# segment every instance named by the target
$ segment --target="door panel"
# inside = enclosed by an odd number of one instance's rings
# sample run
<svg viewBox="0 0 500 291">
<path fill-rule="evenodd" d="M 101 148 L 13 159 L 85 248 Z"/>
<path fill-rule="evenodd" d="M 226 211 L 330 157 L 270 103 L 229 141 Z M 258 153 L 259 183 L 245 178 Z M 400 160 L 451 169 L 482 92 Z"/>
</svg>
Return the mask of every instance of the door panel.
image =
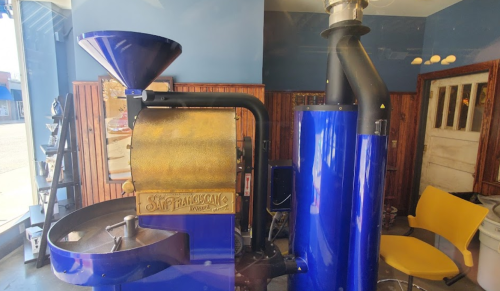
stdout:
<svg viewBox="0 0 500 291">
<path fill-rule="evenodd" d="M 420 193 L 429 185 L 435 186 L 449 192 L 467 192 L 473 190 L 474 177 L 480 134 L 474 130 L 472 124 L 477 122 L 478 110 L 482 110 L 477 105 L 478 88 L 482 88 L 484 83 L 488 82 L 488 73 L 477 74 L 431 81 L 431 88 L 424 148 L 420 186 Z"/>
<path fill-rule="evenodd" d="M 438 136 L 434 136 L 430 138 L 430 143 L 432 146 L 432 157 L 433 159 L 437 157 L 445 158 L 451 161 L 458 161 L 467 163 L 475 165 L 477 154 L 478 138 L 476 141 L 462 140 L 457 139 L 443 138 Z"/>
<path fill-rule="evenodd" d="M 428 175 L 431 177 L 432 185 L 445 191 L 452 192 L 465 192 L 472 191 L 471 186 L 473 182 L 473 176 L 468 172 L 457 169 L 446 167 L 433 163 L 429 163 L 428 168 Z"/>
</svg>

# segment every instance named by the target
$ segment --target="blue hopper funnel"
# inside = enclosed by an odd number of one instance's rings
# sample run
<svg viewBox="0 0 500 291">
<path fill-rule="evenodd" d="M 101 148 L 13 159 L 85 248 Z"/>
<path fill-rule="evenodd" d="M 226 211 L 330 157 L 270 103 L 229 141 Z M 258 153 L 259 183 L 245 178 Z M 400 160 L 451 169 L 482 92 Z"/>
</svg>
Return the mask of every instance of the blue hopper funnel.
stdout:
<svg viewBox="0 0 500 291">
<path fill-rule="evenodd" d="M 95 59 L 113 76 L 127 88 L 127 94 L 134 95 L 139 95 L 182 53 L 182 48 L 180 44 L 172 40 L 163 37 L 142 33 L 123 31 L 95 31 L 81 34 L 77 39 L 80 46 L 84 49 Z"/>
</svg>

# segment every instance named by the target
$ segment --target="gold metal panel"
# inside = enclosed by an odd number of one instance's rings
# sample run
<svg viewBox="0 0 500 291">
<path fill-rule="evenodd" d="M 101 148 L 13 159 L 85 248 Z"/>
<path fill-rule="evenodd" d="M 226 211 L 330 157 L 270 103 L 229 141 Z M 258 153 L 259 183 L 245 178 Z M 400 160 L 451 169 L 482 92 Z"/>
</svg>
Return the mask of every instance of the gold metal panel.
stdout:
<svg viewBox="0 0 500 291">
<path fill-rule="evenodd" d="M 136 197 L 137 205 L 137 211 L 138 215 L 167 215 L 190 214 L 229 214 L 235 212 L 235 195 L 234 190 L 229 189 L 229 191 L 223 192 L 199 192 L 167 193 L 141 193 Z"/>
<path fill-rule="evenodd" d="M 163 214 L 216 213 L 234 213 L 234 202 L 236 178 L 236 126 L 234 109 L 186 109 L 148 108 L 141 111 L 134 126 L 132 141 L 131 158 L 132 178 L 137 197 L 139 215 Z M 155 197 L 170 201 L 189 200 L 196 204 L 194 198 L 207 193 L 224 193 L 224 197 L 229 200 L 230 205 L 226 207 L 211 205 L 210 209 L 220 208 L 220 212 L 201 211 L 202 207 L 210 204 L 205 203 L 199 207 L 182 207 L 172 211 L 157 209 L 159 211 L 147 211 L 147 206 L 152 195 L 164 195 Z M 165 204 L 168 202 L 159 202 Z"/>
</svg>

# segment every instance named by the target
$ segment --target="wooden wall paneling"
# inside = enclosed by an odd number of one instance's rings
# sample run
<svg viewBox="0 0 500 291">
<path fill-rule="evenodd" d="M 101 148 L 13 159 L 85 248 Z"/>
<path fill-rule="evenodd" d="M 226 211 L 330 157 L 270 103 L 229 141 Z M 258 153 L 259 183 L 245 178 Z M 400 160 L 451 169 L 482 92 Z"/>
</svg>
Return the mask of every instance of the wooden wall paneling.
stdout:
<svg viewBox="0 0 500 291">
<path fill-rule="evenodd" d="M 500 195 L 500 188 L 498 185 L 498 183 L 493 182 L 483 182 L 482 188 L 483 188 L 481 193 L 484 195 Z"/>
<path fill-rule="evenodd" d="M 103 131 L 101 125 L 101 114 L 99 98 L 99 92 L 97 86 L 92 86 L 92 110 L 93 114 L 92 118 L 94 131 L 93 129 L 95 144 L 95 156 L 96 154 L 95 164 L 96 171 L 95 173 L 97 181 L 99 201 L 102 202 L 110 199 L 109 191 L 105 191 L 105 187 L 101 187 L 101 185 L 105 184 L 104 179 L 104 172 L 105 174 L 104 165 L 104 154 Z"/>
<path fill-rule="evenodd" d="M 286 107 L 287 101 L 288 98 L 281 98 L 281 104 L 279 104 L 279 116 L 281 116 L 281 120 L 278 123 L 279 133 L 278 137 L 277 137 L 279 150 L 278 157 L 281 161 L 286 155 L 288 142 L 286 131 L 287 113 L 292 111 L 290 109 Z"/>
<path fill-rule="evenodd" d="M 400 171 L 398 164 L 398 150 L 400 147 L 399 129 L 400 130 L 400 114 L 402 102 L 400 95 L 391 94 L 391 106 L 392 106 L 390 127 L 389 132 L 388 142 L 387 165 L 384 196 L 384 203 L 394 206 L 398 205 L 399 196 L 397 192 L 397 184 L 396 182 L 399 175 L 398 171 Z"/>
<path fill-rule="evenodd" d="M 408 214 L 410 207 L 411 193 L 413 178 L 413 170 L 415 162 L 415 154 L 417 142 L 418 126 L 417 128 L 420 106 L 420 102 L 415 93 L 411 93 L 404 98 L 405 104 L 403 111 L 405 114 L 406 131 L 404 136 L 401 136 L 401 139 L 405 139 L 405 153 L 404 155 L 401 176 L 404 179 L 400 182 L 401 188 L 400 193 L 402 193 L 402 201 L 400 202 L 400 206 L 405 206 Z"/>
<path fill-rule="evenodd" d="M 293 107 L 292 109 L 292 110 L 284 110 L 284 112 L 283 116 L 285 121 L 281 124 L 282 132 L 281 140 L 284 142 L 284 145 L 280 147 L 282 149 L 282 153 L 281 159 L 286 159 L 284 158 L 290 159 L 292 158 L 292 154 L 289 150 L 291 142 L 285 142 L 291 140 L 293 144 L 293 139 L 291 135 L 292 130 L 291 129 L 291 123 L 292 125 L 291 117 L 293 110 Z M 285 98 L 283 104 L 282 108 L 284 109 L 292 107 L 292 100 L 291 98 Z"/>
<path fill-rule="evenodd" d="M 274 110 L 276 107 L 274 98 L 268 98 L 268 100 L 266 104 L 266 108 L 268 111 L 270 123 L 270 132 L 269 137 L 270 135 L 270 144 L 269 159 L 271 160 L 275 160 L 276 152 L 276 145 L 275 140 L 274 138 L 276 129 L 275 128 L 276 121 L 275 110 Z M 273 97 L 272 93 L 270 96 Z M 272 108 L 272 110 L 269 109 Z"/>
<path fill-rule="evenodd" d="M 500 141 L 500 136 L 497 129 L 500 124 L 500 106 L 498 90 L 500 81 L 498 78 L 498 63 L 496 63 L 490 71 L 489 76 L 489 80 L 495 80 L 488 83 L 488 96 L 485 105 L 485 109 L 483 115 L 483 117 L 480 140 L 484 140 L 486 155 L 481 159 L 478 158 L 478 163 L 482 164 L 482 175 L 476 175 L 481 181 L 492 182 L 496 182 L 498 175 L 498 152 L 497 148 Z M 484 191 L 489 195 L 494 190 L 495 184 L 489 184 Z"/>
<path fill-rule="evenodd" d="M 78 109 L 79 114 L 78 118 L 78 122 L 77 126 L 81 128 L 79 138 L 82 141 L 79 145 L 79 155 L 82 156 L 82 163 L 80 163 L 80 171 L 82 178 L 82 194 L 83 206 L 87 206 L 93 204 L 94 200 L 92 196 L 88 194 L 92 192 L 92 175 L 91 164 L 92 164 L 90 151 L 91 145 L 89 138 L 88 132 L 89 132 L 87 111 L 88 107 L 86 101 L 86 87 L 84 83 L 80 85 L 75 85 L 75 97 L 78 101 L 79 108 Z"/>
<path fill-rule="evenodd" d="M 393 108 L 391 115 L 391 134 L 389 138 L 388 161 L 388 166 L 392 166 L 396 168 L 396 172 L 388 171 L 386 176 L 394 176 L 393 180 L 390 184 L 386 184 L 387 190 L 387 194 L 391 195 L 395 197 L 393 205 L 397 207 L 400 215 L 406 215 L 408 212 L 410 198 L 412 179 L 412 171 L 414 160 L 414 148 L 416 143 L 417 127 L 416 119 L 418 115 L 416 96 L 414 93 L 391 93 L 391 100 Z M 393 140 L 397 141 L 396 147 L 393 147 Z M 392 133 L 393 127 L 397 128 L 397 132 Z M 393 161 L 389 162 L 391 158 Z"/>
<path fill-rule="evenodd" d="M 80 97 L 85 95 L 84 86 L 75 86 L 74 92 L 75 92 L 74 98 L 78 100 L 80 116 L 78 116 L 79 121 L 76 126 L 80 128 L 80 134 L 78 138 L 82 141 L 79 144 L 79 156 L 82 156 L 80 166 L 80 172 L 82 184 L 82 206 L 86 206 L 91 204 L 92 202 L 86 194 L 88 192 L 89 184 L 91 185 L 90 168 L 89 170 L 90 161 L 88 143 L 88 137 L 85 133 L 87 132 L 86 114 L 86 110 L 85 99 Z"/>
<path fill-rule="evenodd" d="M 391 126 L 388 144 L 388 162 L 387 164 L 388 170 L 386 174 L 386 188 L 385 193 L 387 201 L 385 201 L 398 209 L 398 215 L 405 215 L 408 213 L 412 181 L 412 174 L 414 159 L 414 150 L 416 142 L 417 128 L 417 122 L 416 121 L 418 110 L 415 93 L 391 93 L 391 103 L 392 107 L 391 118 Z"/>
<path fill-rule="evenodd" d="M 75 116 L 76 126 L 75 126 L 77 133 L 78 153 L 80 172 L 81 189 L 82 195 L 81 194 L 82 200 L 82 206 L 84 207 L 88 205 L 86 193 L 88 192 L 86 188 L 87 184 L 85 172 L 85 166 L 86 164 L 84 158 L 84 142 L 82 136 L 82 124 L 81 120 L 84 113 L 81 112 L 86 108 L 80 104 L 81 100 L 78 86 L 74 85 L 73 89 L 74 95 Z"/>
<path fill-rule="evenodd" d="M 269 159 L 272 160 L 276 160 L 277 151 L 275 134 L 276 135 L 276 126 L 279 119 L 277 117 L 276 113 L 277 101 L 278 95 L 271 93 L 267 93 L 268 95 L 268 100 L 266 104 L 267 109 L 270 116 L 270 148 Z"/>
<path fill-rule="evenodd" d="M 293 127 L 292 129 L 293 125 L 294 119 L 293 121 L 294 115 L 292 98 L 287 98 L 288 102 L 286 106 L 288 107 L 292 107 L 292 111 L 288 111 L 287 121 L 287 125 L 288 139 L 292 141 L 288 143 L 287 153 L 286 156 L 290 159 L 294 158 L 293 157 Z"/>
<path fill-rule="evenodd" d="M 266 94 L 266 108 L 268 111 L 270 124 L 269 125 L 270 146 L 269 153 L 269 159 L 272 160 L 275 154 L 274 150 L 275 146 L 273 138 L 274 134 L 274 126 L 273 126 L 275 122 L 274 120 L 275 118 L 273 114 L 274 111 L 272 110 L 275 106 L 271 97 L 270 99 L 270 95 L 267 91 Z"/>
<path fill-rule="evenodd" d="M 291 107 L 290 102 L 290 98 L 283 99 L 283 103 L 281 107 L 282 111 L 281 115 L 282 115 L 285 122 L 280 122 L 280 144 L 282 140 L 284 145 L 280 145 L 281 152 L 280 153 L 280 159 L 288 155 L 288 144 L 286 141 L 290 139 L 289 131 L 289 127 L 286 121 L 288 121 L 291 113 L 293 109 L 291 110 L 287 110 L 287 108 Z"/>
<path fill-rule="evenodd" d="M 426 82 L 420 75 L 417 79 L 417 89 L 416 96 L 418 112 L 415 122 L 416 126 L 416 132 L 413 159 L 413 166 L 411 170 L 411 186 L 409 206 L 409 214 L 415 215 L 417 202 L 418 204 L 422 162 L 426 124 L 430 90 L 430 82 Z"/>
<path fill-rule="evenodd" d="M 270 116 L 270 120 L 271 124 L 270 129 L 270 139 L 271 143 L 270 156 L 270 160 L 288 160 L 292 158 L 292 129 L 293 121 L 292 97 L 293 93 L 289 92 L 266 92 L 266 102 L 265 104 Z"/>
<path fill-rule="evenodd" d="M 283 122 L 287 122 L 283 114 L 285 110 L 289 110 L 289 108 L 284 108 L 284 102 L 286 94 L 278 93 L 274 101 L 275 103 L 275 113 L 274 111 L 275 117 L 275 134 L 273 138 L 275 142 L 275 160 L 279 160 L 283 159 L 283 150 L 282 146 L 287 142 L 291 141 L 286 141 L 281 139 L 282 130 L 282 126 Z"/>
<path fill-rule="evenodd" d="M 276 124 L 275 125 L 275 136 L 273 136 L 276 146 L 275 159 L 277 160 L 281 159 L 281 137 L 280 139 L 281 131 L 281 124 L 282 124 L 281 120 L 282 116 L 281 117 L 282 109 L 281 102 L 282 98 L 277 98 L 274 100 L 275 104 L 275 111 L 274 113 L 276 117 L 275 120 Z M 281 93 L 277 96 L 281 97 Z"/>
<path fill-rule="evenodd" d="M 80 170 L 82 189 L 82 202 L 83 206 L 88 206 L 97 203 L 121 197 L 121 185 L 115 183 L 111 184 L 107 184 L 104 177 L 105 169 L 104 146 L 101 117 L 103 108 L 98 89 L 98 82 L 74 82 L 75 102 L 75 109 L 77 124 L 77 133 L 79 144 L 78 148 L 79 152 Z"/>
<path fill-rule="evenodd" d="M 92 85 L 86 84 L 84 87 L 84 93 L 85 91 L 84 99 L 87 113 L 85 121 L 87 125 L 87 131 L 83 133 L 88 138 L 88 154 L 91 160 L 87 166 L 87 170 L 90 171 L 90 180 L 91 182 L 88 186 L 87 192 L 86 194 L 92 202 L 92 205 L 96 203 L 101 202 L 99 195 L 99 177 L 96 176 L 97 170 L 96 166 L 97 164 L 96 149 L 96 145 L 94 119 L 94 109 L 93 105 L 94 101 L 93 98 L 96 98 L 92 94 Z"/>
<path fill-rule="evenodd" d="M 399 98 L 399 112 L 394 113 L 398 118 L 399 126 L 397 139 L 396 152 L 396 178 L 393 191 L 397 197 L 396 201 L 396 205 L 399 205 L 398 210 L 400 214 L 406 215 L 407 209 L 407 205 L 401 202 L 410 194 L 402 189 L 406 186 L 402 184 L 406 183 L 404 174 L 405 170 L 405 155 L 408 149 L 408 125 L 406 118 L 409 108 L 407 107 L 409 96 L 405 94 L 395 94 L 391 96 L 391 101 Z M 390 140 L 389 148 L 393 148 Z"/>
<path fill-rule="evenodd" d="M 92 101 L 91 85 L 84 85 L 84 89 L 85 95 L 84 99 L 87 112 L 86 120 L 84 121 L 87 125 L 87 132 L 83 133 L 87 136 L 88 142 L 88 147 L 87 147 L 91 161 L 87 166 L 87 168 L 90 172 L 90 181 L 92 181 L 88 188 L 88 192 L 87 194 L 93 203 L 97 203 L 100 202 L 97 187 L 98 182 L 95 175 L 96 171 L 95 164 L 96 166 L 95 147 L 95 140 L 93 130 L 93 112 Z"/>
</svg>

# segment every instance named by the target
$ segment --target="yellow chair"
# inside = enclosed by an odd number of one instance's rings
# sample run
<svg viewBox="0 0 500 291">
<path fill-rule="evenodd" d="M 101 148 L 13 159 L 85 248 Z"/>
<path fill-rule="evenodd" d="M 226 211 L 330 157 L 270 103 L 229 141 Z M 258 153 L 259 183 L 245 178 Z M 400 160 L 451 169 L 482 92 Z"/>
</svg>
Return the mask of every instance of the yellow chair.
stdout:
<svg viewBox="0 0 500 291">
<path fill-rule="evenodd" d="M 467 248 L 473 236 L 488 212 L 488 209 L 456 197 L 446 192 L 429 185 L 421 196 L 416 209 L 416 216 L 408 216 L 410 231 L 403 236 L 387 235 L 381 235 L 380 256 L 386 263 L 409 276 L 407 290 L 411 291 L 413 286 L 421 290 L 426 290 L 413 284 L 413 277 L 435 280 L 444 280 L 448 287 L 465 276 L 469 268 L 473 266 L 472 254 Z M 463 255 L 466 270 L 460 271 L 456 264 L 449 257 L 433 246 L 413 237 L 409 237 L 414 228 L 421 228 L 442 236 L 452 243 Z M 385 279 L 378 282 L 397 281 L 401 288 L 402 281 L 394 279 Z"/>
</svg>

